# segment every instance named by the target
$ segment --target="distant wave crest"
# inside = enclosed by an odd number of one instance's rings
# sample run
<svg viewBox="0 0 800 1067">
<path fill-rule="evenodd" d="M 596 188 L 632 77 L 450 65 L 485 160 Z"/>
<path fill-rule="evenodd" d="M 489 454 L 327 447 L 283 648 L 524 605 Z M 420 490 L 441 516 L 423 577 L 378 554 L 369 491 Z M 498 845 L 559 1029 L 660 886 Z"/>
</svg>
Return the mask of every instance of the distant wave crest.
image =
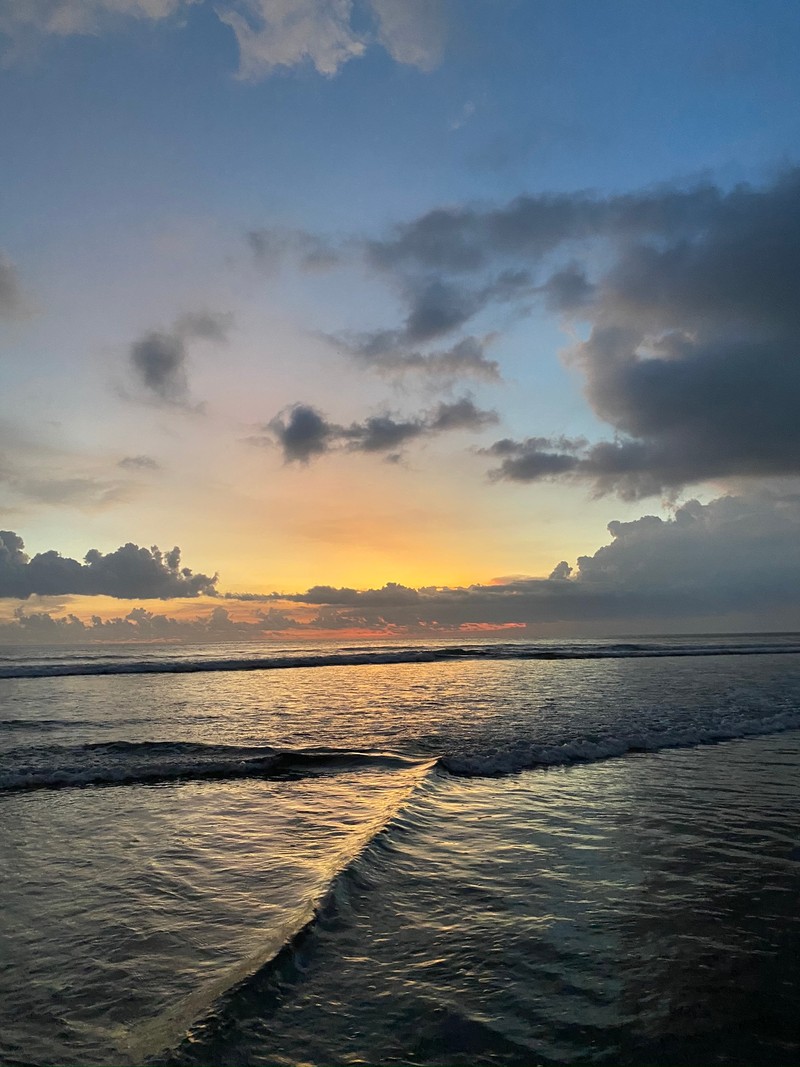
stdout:
<svg viewBox="0 0 800 1067">
<path fill-rule="evenodd" d="M 221 656 L 193 656 L 176 650 L 175 654 L 158 657 L 144 654 L 139 658 L 96 655 L 89 659 L 66 655 L 62 658 L 32 659 L 22 662 L 0 662 L 0 679 L 122 675 L 180 674 L 208 672 L 237 672 L 326 667 L 428 663 L 468 660 L 581 660 L 734 655 L 800 654 L 800 635 L 790 635 L 781 640 L 683 642 L 671 640 L 630 643 L 588 642 L 550 643 L 501 643 L 495 644 L 344 648 L 328 652 L 315 649 L 308 652 Z"/>
</svg>

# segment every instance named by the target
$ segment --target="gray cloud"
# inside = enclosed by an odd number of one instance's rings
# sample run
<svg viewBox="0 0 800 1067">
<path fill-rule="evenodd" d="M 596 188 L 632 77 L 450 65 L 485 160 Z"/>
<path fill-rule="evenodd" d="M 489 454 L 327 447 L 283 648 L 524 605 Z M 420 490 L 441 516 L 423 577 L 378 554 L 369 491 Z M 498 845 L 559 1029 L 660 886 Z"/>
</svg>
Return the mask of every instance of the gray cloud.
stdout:
<svg viewBox="0 0 800 1067">
<path fill-rule="evenodd" d="M 387 330 L 346 337 L 328 337 L 330 341 L 342 348 L 360 363 L 387 375 L 401 375 L 407 372 L 417 372 L 433 379 L 450 380 L 465 377 L 488 381 L 500 381 L 498 361 L 487 359 L 485 352 L 489 343 L 494 339 L 493 335 L 481 339 L 473 336 L 465 337 L 449 348 L 425 353 L 407 346 L 407 340 L 401 332 Z"/>
<path fill-rule="evenodd" d="M 141 607 L 135 607 L 126 616 L 103 620 L 98 615 L 85 622 L 73 613 L 58 617 L 47 611 L 28 611 L 17 609 L 12 620 L 0 622 L 0 643 L 61 644 L 114 641 L 190 641 L 194 642 L 227 641 L 238 638 L 263 637 L 264 631 L 289 628 L 277 625 L 286 618 L 274 608 L 259 622 L 233 620 L 225 608 L 217 606 L 206 615 L 191 619 L 179 619 L 151 612 Z"/>
<path fill-rule="evenodd" d="M 22 297 L 15 267 L 12 261 L 0 250 L 0 318 L 12 317 L 20 311 L 23 305 Z"/>
<path fill-rule="evenodd" d="M 288 412 L 273 419 L 265 428 L 273 434 L 282 451 L 286 462 L 296 461 L 308 463 L 310 459 L 327 451 L 331 442 L 340 432 L 340 428 L 331 424 L 315 409 L 307 405 L 296 404 Z"/>
<path fill-rule="evenodd" d="M 253 443 L 262 445 L 279 444 L 286 462 L 308 463 L 312 458 L 334 450 L 373 453 L 391 453 L 390 461 L 397 461 L 396 449 L 415 439 L 444 432 L 463 430 L 477 431 L 498 421 L 497 413 L 478 408 L 470 398 L 464 397 L 451 403 L 441 402 L 431 411 L 413 419 L 399 419 L 387 413 L 370 417 L 361 422 L 344 426 L 328 421 L 324 415 L 311 406 L 297 404 L 278 415 L 264 427 L 265 435 L 251 439 Z"/>
<path fill-rule="evenodd" d="M 407 287 L 410 307 L 404 328 L 404 337 L 408 343 L 414 344 L 438 338 L 451 332 L 462 325 L 477 312 L 484 302 L 482 296 L 473 293 L 462 287 L 438 278 L 426 278 Z"/>
<path fill-rule="evenodd" d="M 251 606 L 251 621 L 236 621 L 223 607 L 194 620 L 176 620 L 138 608 L 121 619 L 85 622 L 71 615 L 59 619 L 46 612 L 16 611 L 13 621 L 0 624 L 0 640 L 67 641 L 168 638 L 194 640 L 355 628 L 387 633 L 448 634 L 512 627 L 521 635 L 535 637 L 545 633 L 606 633 L 634 626 L 638 632 L 662 632 L 665 619 L 672 625 L 758 629 L 800 627 L 800 606 L 795 592 L 800 584 L 800 492 L 762 492 L 723 496 L 704 505 L 693 499 L 676 508 L 670 518 L 647 515 L 633 521 L 609 523 L 610 541 L 592 554 L 580 556 L 575 567 L 562 559 L 547 578 L 511 577 L 480 586 L 411 588 L 391 581 L 380 588 L 363 590 L 317 585 L 304 592 L 226 593 L 225 602 Z M 106 556 L 90 552 L 84 565 L 47 552 L 29 561 L 17 534 L 0 532 L 0 591 L 7 596 L 105 592 L 124 597 L 215 595 L 215 580 L 181 571 L 177 551 L 164 554 L 130 545 Z"/>
<path fill-rule="evenodd" d="M 607 237 L 624 240 L 671 234 L 676 241 L 696 234 L 711 218 L 724 214 L 726 198 L 713 184 L 686 191 L 664 188 L 649 192 L 601 198 L 586 193 L 519 196 L 504 207 L 487 209 L 475 207 L 437 208 L 408 223 L 396 226 L 388 238 L 367 242 L 366 253 L 373 265 L 385 270 L 431 271 L 464 274 L 480 270 L 503 258 L 538 263 L 544 256 L 568 242 Z"/>
<path fill-rule="evenodd" d="M 151 331 L 131 346 L 130 355 L 131 366 L 140 383 L 149 394 L 166 403 L 184 405 L 188 403 L 189 393 L 188 379 L 185 364 L 187 353 L 184 339 L 178 334 Z"/>
<path fill-rule="evenodd" d="M 192 340 L 203 340 L 219 344 L 225 343 L 233 323 L 232 314 L 200 311 L 186 314 L 180 317 L 170 331 L 150 331 L 132 344 L 129 353 L 129 364 L 134 377 L 144 396 L 160 403 L 184 407 L 190 407 L 190 390 L 187 370 L 188 342 Z"/>
<path fill-rule="evenodd" d="M 216 312 L 204 310 L 185 313 L 177 320 L 173 332 L 185 339 L 195 339 L 206 340 L 220 344 L 226 343 L 234 323 L 234 315 L 229 312 Z"/>
<path fill-rule="evenodd" d="M 303 230 L 291 229 L 280 227 L 268 227 L 248 231 L 245 236 L 247 243 L 256 261 L 267 268 L 276 269 L 287 259 L 294 261 L 303 271 L 310 272 L 326 270 L 335 266 L 342 261 L 342 252 L 330 240 Z"/>
<path fill-rule="evenodd" d="M 479 311 L 503 301 L 525 312 L 535 295 L 568 319 L 589 324 L 589 338 L 573 346 L 566 359 L 583 373 L 587 398 L 596 414 L 613 427 L 614 438 L 576 452 L 534 444 L 536 437 L 506 445 L 493 476 L 526 482 L 559 476 L 586 481 L 598 492 L 616 492 L 629 500 L 712 478 L 800 474 L 800 420 L 795 416 L 800 393 L 800 168 L 794 168 L 763 188 L 740 186 L 726 192 L 710 184 L 687 190 L 667 188 L 604 198 L 583 194 L 520 197 L 503 207 L 438 209 L 395 229 L 386 239 L 366 245 L 367 258 L 393 279 L 407 300 L 407 322 L 398 337 L 463 329 Z"/>
<path fill-rule="evenodd" d="M 111 597 L 145 599 L 215 595 L 216 577 L 193 573 L 189 568 L 181 567 L 180 551 L 177 547 L 165 554 L 156 547 L 148 549 L 129 543 L 106 555 L 93 548 L 86 555 L 83 563 L 61 555 L 52 550 L 29 557 L 25 552 L 23 538 L 11 531 L 0 531 L 0 596 L 24 599 L 32 595 L 106 595 Z"/>
<path fill-rule="evenodd" d="M 441 402 L 428 418 L 427 427 L 430 432 L 439 432 L 463 429 L 477 431 L 489 425 L 497 423 L 498 417 L 496 412 L 478 409 L 470 398 L 464 397 L 451 403 Z"/>
<path fill-rule="evenodd" d="M 340 623 L 380 628 L 393 627 L 421 630 L 490 626 L 535 627 L 546 624 L 584 624 L 594 629 L 650 618 L 657 627 L 664 619 L 707 620 L 733 618 L 746 625 L 773 624 L 776 618 L 796 626 L 800 621 L 796 592 L 800 579 L 800 494 L 764 492 L 718 498 L 705 505 L 693 499 L 676 508 L 670 519 L 647 515 L 634 521 L 609 523 L 611 541 L 591 555 L 580 556 L 574 569 L 565 560 L 558 563 L 548 578 L 516 578 L 485 585 L 413 589 L 392 583 L 370 590 L 316 586 L 303 593 L 275 593 L 259 599 L 312 606 L 336 612 Z"/>
<path fill-rule="evenodd" d="M 136 471 L 154 471 L 160 469 L 160 464 L 153 458 L 144 454 L 123 457 L 117 464 L 121 469 Z"/>
<path fill-rule="evenodd" d="M 130 498 L 130 487 L 122 481 L 111 481 L 101 478 L 64 472 L 60 465 L 64 457 L 59 457 L 58 461 L 20 464 L 6 460 L 0 464 L 0 483 L 11 496 L 22 500 L 50 506 L 68 506 L 94 511 L 125 501 Z"/>
</svg>

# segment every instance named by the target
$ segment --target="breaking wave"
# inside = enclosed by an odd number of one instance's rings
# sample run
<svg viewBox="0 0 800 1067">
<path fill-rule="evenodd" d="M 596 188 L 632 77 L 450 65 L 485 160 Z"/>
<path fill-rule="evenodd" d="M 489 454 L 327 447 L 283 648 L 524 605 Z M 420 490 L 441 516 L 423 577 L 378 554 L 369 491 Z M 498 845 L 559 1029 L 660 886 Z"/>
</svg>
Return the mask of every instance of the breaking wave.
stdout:
<svg viewBox="0 0 800 1067">
<path fill-rule="evenodd" d="M 566 737 L 561 741 L 539 743 L 533 738 L 504 739 L 481 750 L 461 749 L 445 753 L 404 753 L 326 748 L 279 749 L 266 746 L 245 747 L 182 742 L 118 742 L 13 750 L 5 755 L 0 766 L 0 793 L 95 786 L 147 785 L 196 781 L 258 779 L 295 779 L 365 770 L 393 772 L 429 768 L 462 777 L 496 777 L 539 768 L 594 762 L 625 755 L 709 744 L 800 728 L 800 708 L 760 717 L 727 719 L 710 724 L 682 724 L 675 728 Z"/>
<path fill-rule="evenodd" d="M 270 778 L 300 778 L 318 774 L 347 772 L 367 767 L 374 769 L 406 769 L 432 762 L 388 753 L 374 753 L 323 748 L 284 750 L 263 746 L 245 747 L 184 742 L 116 742 L 11 751 L 2 759 L 6 766 L 0 766 L 0 793 L 76 787 L 148 784 L 188 781 Z"/>
</svg>

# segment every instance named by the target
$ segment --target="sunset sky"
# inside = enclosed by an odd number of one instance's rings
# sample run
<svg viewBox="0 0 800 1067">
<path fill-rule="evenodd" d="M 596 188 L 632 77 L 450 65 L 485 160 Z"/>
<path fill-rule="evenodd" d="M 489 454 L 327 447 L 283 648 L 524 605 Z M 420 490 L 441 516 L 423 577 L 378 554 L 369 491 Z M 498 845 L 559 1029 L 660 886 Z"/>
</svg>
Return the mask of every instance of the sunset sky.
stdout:
<svg viewBox="0 0 800 1067">
<path fill-rule="evenodd" d="M 555 634 L 800 628 L 800 6 L 793 0 L 596 0 L 0 0 L 2 158 L 0 238 L 0 640 L 380 634 L 551 636 Z"/>
</svg>

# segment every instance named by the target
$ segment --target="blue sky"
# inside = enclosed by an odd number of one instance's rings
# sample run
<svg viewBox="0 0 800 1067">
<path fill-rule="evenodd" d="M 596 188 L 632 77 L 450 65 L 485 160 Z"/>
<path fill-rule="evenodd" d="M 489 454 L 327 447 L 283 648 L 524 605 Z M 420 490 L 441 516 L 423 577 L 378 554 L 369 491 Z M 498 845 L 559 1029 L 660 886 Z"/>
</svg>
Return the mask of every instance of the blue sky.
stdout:
<svg viewBox="0 0 800 1067">
<path fill-rule="evenodd" d="M 789 2 L 600 3 L 528 0 L 0 0 L 2 179 L 0 525 L 24 538 L 28 556 L 51 549 L 79 560 L 89 548 L 178 543 L 197 571 L 219 574 L 216 592 L 293 593 L 310 587 L 465 586 L 520 575 L 542 580 L 562 558 L 572 566 L 570 582 L 582 581 L 577 559 L 609 543 L 608 522 L 654 515 L 672 531 L 676 507 L 687 500 L 756 499 L 784 519 L 796 476 L 779 400 L 795 387 L 789 376 L 763 430 L 775 448 L 735 440 L 713 413 L 683 425 L 679 388 L 731 398 L 730 424 L 741 419 L 750 357 L 718 352 L 732 342 L 718 315 L 747 286 L 747 250 L 769 246 L 773 213 L 791 214 L 794 198 L 779 183 L 797 167 L 800 135 L 800 8 Z M 699 312 L 662 264 L 650 284 L 672 286 L 664 304 L 633 289 L 630 274 L 645 248 L 655 255 L 698 249 L 696 291 L 717 293 Z M 540 228 L 523 248 L 496 227 L 515 226 L 521 196 L 542 216 L 556 198 L 570 218 L 544 248 Z M 785 343 L 791 312 L 765 295 L 736 329 L 767 344 L 766 314 Z M 31 589 L 42 611 L 95 611 L 102 601 L 59 585 L 55 594 Z M 458 263 L 433 222 L 442 211 L 481 262 Z M 606 469 L 597 445 L 638 450 L 636 479 Z M 609 326 L 639 333 L 630 353 L 609 355 L 600 335 Z M 631 197 L 662 215 L 645 233 L 627 215 Z M 677 363 L 686 370 L 653 394 L 643 377 Z M 440 357 L 465 340 L 474 360 L 444 372 Z M 663 223 L 670 195 L 684 198 L 678 223 Z M 299 452 L 300 411 L 319 419 Z M 583 305 L 553 288 L 565 282 L 587 289 Z M 625 357 L 632 374 L 612 376 L 606 361 Z M 723 278 L 729 242 L 739 279 Z M 662 401 L 673 413 L 667 430 L 654 412 Z M 6 612 L 35 601 L 9 595 Z M 757 194 L 752 203 L 732 192 L 744 184 Z M 795 269 L 779 248 L 774 270 Z M 574 222 L 586 210 L 606 221 Z"/>
</svg>

